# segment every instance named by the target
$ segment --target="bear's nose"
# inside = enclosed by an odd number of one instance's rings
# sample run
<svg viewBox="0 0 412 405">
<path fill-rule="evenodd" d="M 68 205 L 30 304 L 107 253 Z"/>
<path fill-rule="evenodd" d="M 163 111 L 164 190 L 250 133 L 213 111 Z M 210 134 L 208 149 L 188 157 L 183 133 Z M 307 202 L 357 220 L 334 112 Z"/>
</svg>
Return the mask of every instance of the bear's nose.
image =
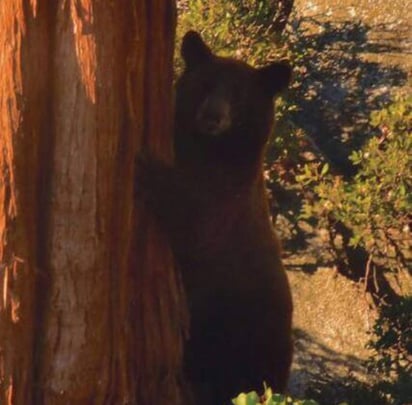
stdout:
<svg viewBox="0 0 412 405">
<path fill-rule="evenodd" d="M 230 109 L 228 104 L 221 100 L 212 100 L 208 99 L 202 106 L 199 111 L 197 115 L 197 121 L 198 129 L 203 133 L 211 135 L 219 135 L 230 127 Z"/>
</svg>

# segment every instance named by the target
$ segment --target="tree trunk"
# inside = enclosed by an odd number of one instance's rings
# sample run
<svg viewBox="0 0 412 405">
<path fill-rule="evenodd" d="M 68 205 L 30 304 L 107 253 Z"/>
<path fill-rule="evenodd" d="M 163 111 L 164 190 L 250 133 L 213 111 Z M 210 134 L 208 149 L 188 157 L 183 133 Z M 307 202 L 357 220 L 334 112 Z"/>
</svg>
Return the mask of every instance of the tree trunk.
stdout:
<svg viewBox="0 0 412 405">
<path fill-rule="evenodd" d="M 44 404 L 124 404 L 179 403 L 179 380 L 184 314 L 180 285 L 173 271 L 171 255 L 166 241 L 142 206 L 137 206 L 133 199 L 134 157 L 138 151 L 147 150 L 166 160 L 171 159 L 172 95 L 172 61 L 175 21 L 174 1 L 168 0 L 133 0 L 126 2 L 83 0 L 0 0 L 0 278 L 0 403 L 9 405 Z"/>
</svg>

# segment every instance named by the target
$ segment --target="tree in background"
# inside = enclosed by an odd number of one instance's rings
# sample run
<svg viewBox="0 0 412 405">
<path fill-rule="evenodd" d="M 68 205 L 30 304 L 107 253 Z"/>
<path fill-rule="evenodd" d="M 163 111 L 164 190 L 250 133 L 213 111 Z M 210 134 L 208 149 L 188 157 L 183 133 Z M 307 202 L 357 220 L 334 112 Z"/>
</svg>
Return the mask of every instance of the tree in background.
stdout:
<svg viewBox="0 0 412 405">
<path fill-rule="evenodd" d="M 0 271 L 0 403 L 9 405 L 52 404 L 179 403 L 178 381 L 181 353 L 183 316 L 180 288 L 173 271 L 172 260 L 166 241 L 140 206 L 135 207 L 133 197 L 134 157 L 137 151 L 147 148 L 164 160 L 171 159 L 172 85 L 172 60 L 175 22 L 174 1 L 154 0 L 124 2 L 82 0 L 56 1 L 3 0 L 0 4 Z"/>
</svg>

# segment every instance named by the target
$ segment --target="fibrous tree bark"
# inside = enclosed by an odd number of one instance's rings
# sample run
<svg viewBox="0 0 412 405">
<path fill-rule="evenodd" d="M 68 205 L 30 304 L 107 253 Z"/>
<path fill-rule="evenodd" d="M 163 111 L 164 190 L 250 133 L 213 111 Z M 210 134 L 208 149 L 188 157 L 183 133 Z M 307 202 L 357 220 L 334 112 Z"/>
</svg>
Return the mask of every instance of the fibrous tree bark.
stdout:
<svg viewBox="0 0 412 405">
<path fill-rule="evenodd" d="M 136 203 L 133 196 L 134 156 L 140 151 L 147 150 L 165 160 L 171 160 L 172 92 L 172 59 L 175 22 L 173 1 L 166 0 L 134 0 L 126 2 L 87 0 L 1 0 L 0 5 L 0 284 L 0 403 L 22 405 L 36 403 L 49 404 L 146 404 L 165 401 L 178 404 L 180 394 L 178 382 L 184 321 L 184 307 L 167 242 L 143 207 Z"/>
</svg>

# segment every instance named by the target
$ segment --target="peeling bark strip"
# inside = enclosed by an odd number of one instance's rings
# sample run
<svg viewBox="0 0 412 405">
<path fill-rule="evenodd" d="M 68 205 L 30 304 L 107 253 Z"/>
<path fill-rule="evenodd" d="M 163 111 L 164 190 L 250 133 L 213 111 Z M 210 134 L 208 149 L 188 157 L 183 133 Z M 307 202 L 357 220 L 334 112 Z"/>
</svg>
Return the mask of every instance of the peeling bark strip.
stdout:
<svg viewBox="0 0 412 405">
<path fill-rule="evenodd" d="M 41 193 L 40 169 L 41 165 L 40 152 L 42 145 L 42 138 L 47 132 L 47 99 L 43 96 L 47 78 L 48 47 L 47 42 L 47 18 L 45 11 L 32 2 L 1 0 L 0 5 L 0 286 L 2 293 L 0 304 L 0 403 L 5 405 L 16 404 L 31 404 L 33 398 L 32 394 L 35 323 L 35 295 L 36 279 L 39 274 L 37 245 L 41 232 L 37 219 L 39 210 L 39 201 L 38 197 Z"/>
<path fill-rule="evenodd" d="M 23 0 L 0 0 L 0 308 L 0 403 L 9 405 L 44 404 L 146 404 L 160 402 L 178 403 L 180 395 L 177 382 L 180 366 L 183 315 L 179 286 L 172 268 L 172 260 L 167 244 L 150 219 L 133 201 L 133 164 L 136 151 L 144 147 L 166 159 L 171 159 L 172 93 L 172 61 L 175 15 L 174 2 L 170 0 L 136 0 L 120 3 L 107 0 L 61 0 L 42 2 Z"/>
</svg>

